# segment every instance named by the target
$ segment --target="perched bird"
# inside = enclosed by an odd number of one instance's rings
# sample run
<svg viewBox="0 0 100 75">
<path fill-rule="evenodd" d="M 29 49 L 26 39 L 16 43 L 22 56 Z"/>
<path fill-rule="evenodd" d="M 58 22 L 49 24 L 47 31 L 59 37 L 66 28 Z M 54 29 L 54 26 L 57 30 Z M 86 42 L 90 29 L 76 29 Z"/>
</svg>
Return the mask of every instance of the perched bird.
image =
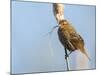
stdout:
<svg viewBox="0 0 100 75">
<path fill-rule="evenodd" d="M 59 22 L 58 35 L 59 39 L 63 46 L 64 46 L 65 52 L 65 59 L 69 56 L 67 55 L 71 54 L 73 51 L 78 50 L 84 54 L 85 54 L 88 59 L 90 59 L 87 53 L 86 54 L 86 49 L 84 47 L 85 44 L 83 39 L 76 31 L 73 27 L 74 26 L 70 26 L 72 25 L 66 20 L 62 20 Z M 68 49 L 70 53 L 68 54 L 67 51 Z"/>
</svg>

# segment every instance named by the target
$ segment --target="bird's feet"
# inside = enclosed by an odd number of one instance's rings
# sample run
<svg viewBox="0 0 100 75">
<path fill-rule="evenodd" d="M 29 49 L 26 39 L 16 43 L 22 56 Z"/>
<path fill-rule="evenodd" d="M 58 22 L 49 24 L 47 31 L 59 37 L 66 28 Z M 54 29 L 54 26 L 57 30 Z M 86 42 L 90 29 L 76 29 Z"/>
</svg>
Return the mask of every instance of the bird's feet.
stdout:
<svg viewBox="0 0 100 75">
<path fill-rule="evenodd" d="M 73 51 L 70 51 L 70 53 L 65 55 L 65 58 L 66 60 Z"/>
<path fill-rule="evenodd" d="M 65 55 L 65 59 L 67 59 L 69 56 L 70 55 Z"/>
</svg>

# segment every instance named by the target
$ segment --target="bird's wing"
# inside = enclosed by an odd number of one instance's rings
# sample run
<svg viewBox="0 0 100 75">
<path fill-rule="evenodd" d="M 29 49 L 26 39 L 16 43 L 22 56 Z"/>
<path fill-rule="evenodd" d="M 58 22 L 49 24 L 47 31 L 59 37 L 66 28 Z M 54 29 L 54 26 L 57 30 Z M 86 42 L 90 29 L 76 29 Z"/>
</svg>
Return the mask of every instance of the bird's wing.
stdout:
<svg viewBox="0 0 100 75">
<path fill-rule="evenodd" d="M 84 45 L 84 40 L 83 39 L 78 33 L 74 32 L 70 34 L 70 38 L 71 36 L 70 40 L 74 42 L 80 43 Z"/>
<path fill-rule="evenodd" d="M 74 50 L 75 48 L 73 44 L 71 43 L 70 38 L 70 34 L 66 31 L 65 30 L 64 37 L 65 37 L 68 44 L 67 45 L 69 48 L 70 49 Z"/>
</svg>

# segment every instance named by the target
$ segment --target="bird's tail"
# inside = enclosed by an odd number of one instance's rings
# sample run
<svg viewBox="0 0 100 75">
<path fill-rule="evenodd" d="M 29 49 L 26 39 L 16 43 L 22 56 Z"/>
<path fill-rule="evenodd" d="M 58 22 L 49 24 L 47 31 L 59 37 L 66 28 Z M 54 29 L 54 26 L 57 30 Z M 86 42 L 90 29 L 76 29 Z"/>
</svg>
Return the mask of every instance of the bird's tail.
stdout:
<svg viewBox="0 0 100 75">
<path fill-rule="evenodd" d="M 89 60 L 91 60 L 88 54 L 87 53 L 85 47 L 82 51 L 83 55 L 84 53 L 85 55 L 88 59 Z"/>
</svg>

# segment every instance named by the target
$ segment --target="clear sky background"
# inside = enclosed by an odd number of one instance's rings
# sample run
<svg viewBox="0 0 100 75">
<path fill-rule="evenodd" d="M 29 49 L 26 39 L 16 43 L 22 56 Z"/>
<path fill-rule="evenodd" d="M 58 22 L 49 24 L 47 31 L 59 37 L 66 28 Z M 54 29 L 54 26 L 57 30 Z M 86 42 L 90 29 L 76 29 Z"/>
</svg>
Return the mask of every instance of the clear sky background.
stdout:
<svg viewBox="0 0 100 75">
<path fill-rule="evenodd" d="M 12 4 L 12 72 L 15 73 L 21 73 L 38 72 L 57 71 L 65 71 L 66 69 L 66 65 L 64 57 L 64 51 L 63 47 L 60 43 L 58 39 L 57 33 L 57 29 L 54 30 L 51 36 L 47 35 L 46 35 L 53 27 L 57 25 L 57 23 L 53 14 L 52 9 L 52 4 L 50 3 L 45 3 L 27 2 L 19 2 L 13 1 Z M 89 68 L 95 68 L 95 8 L 94 6 L 90 6 L 72 5 L 67 5 L 66 3 L 65 8 L 65 18 L 69 20 L 75 28 L 81 35 L 84 39 L 85 41 L 85 45 L 91 58 L 91 62 L 89 64 Z M 72 70 L 75 70 L 77 65 L 76 64 L 75 58 L 77 53 L 74 52 L 70 57 L 71 59 L 70 66 Z"/>
</svg>

